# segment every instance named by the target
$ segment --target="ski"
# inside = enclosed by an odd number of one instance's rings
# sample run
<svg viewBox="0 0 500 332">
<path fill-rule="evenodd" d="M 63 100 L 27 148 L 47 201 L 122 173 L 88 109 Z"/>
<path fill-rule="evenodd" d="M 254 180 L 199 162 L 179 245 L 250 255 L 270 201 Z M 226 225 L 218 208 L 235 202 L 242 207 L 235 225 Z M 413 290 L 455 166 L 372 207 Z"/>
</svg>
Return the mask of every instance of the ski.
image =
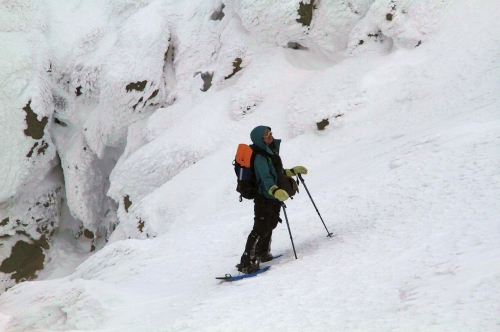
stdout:
<svg viewBox="0 0 500 332">
<path fill-rule="evenodd" d="M 234 281 L 252 277 L 256 276 L 268 270 L 271 266 L 266 266 L 262 268 L 253 273 L 247 274 L 243 274 L 236 276 L 232 276 L 231 274 L 227 274 L 223 277 L 216 277 L 216 279 L 224 281 Z"/>
<path fill-rule="evenodd" d="M 232 276 L 231 274 L 227 274 L 223 277 L 216 277 L 216 279 L 224 281 L 234 281 L 243 279 L 253 277 L 264 272 L 268 270 L 271 266 L 264 266 L 264 267 L 260 269 L 253 273 L 247 274 L 243 274 L 236 276 Z M 275 256 L 274 255 L 272 260 L 267 262 L 266 263 L 270 262 L 274 260 L 283 256 L 283 254 L 279 254 Z"/>
<path fill-rule="evenodd" d="M 273 256 L 273 260 L 274 260 L 283 256 L 283 254 L 279 254 L 275 256 Z"/>
</svg>

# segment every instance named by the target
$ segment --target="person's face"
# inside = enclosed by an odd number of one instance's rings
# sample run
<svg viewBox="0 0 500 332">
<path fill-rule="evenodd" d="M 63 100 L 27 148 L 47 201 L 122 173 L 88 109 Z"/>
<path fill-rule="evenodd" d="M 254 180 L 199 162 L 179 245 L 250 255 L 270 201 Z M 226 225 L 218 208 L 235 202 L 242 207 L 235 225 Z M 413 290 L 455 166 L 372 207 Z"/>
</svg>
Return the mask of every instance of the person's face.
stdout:
<svg viewBox="0 0 500 332">
<path fill-rule="evenodd" d="M 262 136 L 263 141 L 266 145 L 270 145 L 273 141 L 274 139 L 272 135 L 272 132 L 268 129 L 266 129 L 263 134 L 263 138 Z"/>
</svg>

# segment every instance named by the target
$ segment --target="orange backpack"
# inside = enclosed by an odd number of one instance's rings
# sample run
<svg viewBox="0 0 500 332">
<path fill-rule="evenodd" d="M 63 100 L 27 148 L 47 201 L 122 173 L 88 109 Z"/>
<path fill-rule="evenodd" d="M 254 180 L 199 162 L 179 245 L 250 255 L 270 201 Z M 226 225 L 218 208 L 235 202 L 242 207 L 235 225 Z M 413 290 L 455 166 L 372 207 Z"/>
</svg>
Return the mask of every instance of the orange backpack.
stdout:
<svg viewBox="0 0 500 332">
<path fill-rule="evenodd" d="M 238 145 L 238 147 L 235 158 L 233 162 L 234 169 L 237 177 L 237 185 L 236 190 L 240 195 L 240 203 L 242 200 L 242 198 L 249 199 L 254 199 L 257 192 L 257 186 L 255 174 L 253 167 L 254 157 L 260 152 L 256 152 L 257 149 L 252 145 L 251 146 L 242 143 Z"/>
</svg>

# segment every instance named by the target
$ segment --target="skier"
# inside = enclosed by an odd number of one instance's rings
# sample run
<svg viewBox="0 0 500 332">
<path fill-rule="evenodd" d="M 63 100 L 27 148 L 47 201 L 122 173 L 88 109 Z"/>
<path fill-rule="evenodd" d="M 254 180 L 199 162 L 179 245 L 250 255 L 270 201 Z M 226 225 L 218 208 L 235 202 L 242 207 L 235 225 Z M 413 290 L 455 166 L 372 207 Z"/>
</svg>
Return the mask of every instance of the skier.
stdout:
<svg viewBox="0 0 500 332">
<path fill-rule="evenodd" d="M 274 139 L 270 127 L 264 126 L 258 126 L 251 131 L 250 136 L 254 145 L 264 153 L 256 153 L 253 165 L 257 184 L 257 194 L 254 200 L 254 226 L 248 237 L 243 255 L 241 257 L 240 263 L 236 265 L 238 271 L 248 274 L 259 270 L 259 263 L 272 260 L 273 256 L 270 251 L 272 232 L 276 227 L 278 223 L 282 221 L 280 217 L 280 211 L 282 203 L 295 193 L 297 188 L 295 181 L 290 177 L 299 174 L 307 174 L 307 169 L 302 166 L 297 166 L 290 169 L 284 169 L 279 155 L 279 151 L 281 140 Z"/>
</svg>

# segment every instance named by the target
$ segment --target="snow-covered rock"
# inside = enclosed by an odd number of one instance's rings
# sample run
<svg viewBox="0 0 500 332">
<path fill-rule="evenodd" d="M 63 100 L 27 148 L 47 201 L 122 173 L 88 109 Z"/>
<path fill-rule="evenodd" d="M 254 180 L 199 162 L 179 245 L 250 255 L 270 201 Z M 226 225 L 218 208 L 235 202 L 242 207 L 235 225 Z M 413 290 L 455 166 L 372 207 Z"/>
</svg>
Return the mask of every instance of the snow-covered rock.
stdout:
<svg viewBox="0 0 500 332">
<path fill-rule="evenodd" d="M 494 330 L 498 325 L 498 225 L 500 184 L 498 176 L 499 133 L 498 12 L 497 2 L 372 0 L 366 1 L 293 0 L 277 1 L 220 0 L 196 1 L 147 0 L 21 1 L 0 3 L 0 142 L 2 185 L 0 192 L 0 289 L 11 288 L 0 296 L 0 330 L 110 330 L 139 331 L 242 330 L 250 305 L 263 327 L 278 331 L 301 330 Z M 217 285 L 212 277 L 233 271 L 253 222 L 251 202 L 238 203 L 232 162 L 238 142 L 249 143 L 249 132 L 257 125 L 268 125 L 283 142 L 280 153 L 286 167 L 305 165 L 310 171 L 306 182 L 334 238 L 325 240 L 324 229 L 301 184 L 301 193 L 285 204 L 299 259 L 294 260 L 287 228 L 279 224 L 273 236 L 273 252 L 285 254 L 266 275 L 235 285 Z M 39 276 L 40 281 L 13 284 Z"/>
<path fill-rule="evenodd" d="M 1 181 L 0 192 L 0 237 L 2 241 L 0 248 L 0 271 L 1 289 L 10 286 L 15 282 L 36 278 L 36 272 L 44 267 L 44 252 L 50 248 L 49 240 L 58 226 L 61 195 L 61 182 L 59 178 L 51 176 L 51 171 L 55 164 L 56 149 L 49 131 L 53 110 L 50 77 L 50 49 L 44 34 L 48 28 L 47 12 L 44 5 L 33 1 L 28 1 L 22 7 L 11 3 L 0 3 L 0 102 L 0 155 L 2 159 L 0 166 Z"/>
</svg>

